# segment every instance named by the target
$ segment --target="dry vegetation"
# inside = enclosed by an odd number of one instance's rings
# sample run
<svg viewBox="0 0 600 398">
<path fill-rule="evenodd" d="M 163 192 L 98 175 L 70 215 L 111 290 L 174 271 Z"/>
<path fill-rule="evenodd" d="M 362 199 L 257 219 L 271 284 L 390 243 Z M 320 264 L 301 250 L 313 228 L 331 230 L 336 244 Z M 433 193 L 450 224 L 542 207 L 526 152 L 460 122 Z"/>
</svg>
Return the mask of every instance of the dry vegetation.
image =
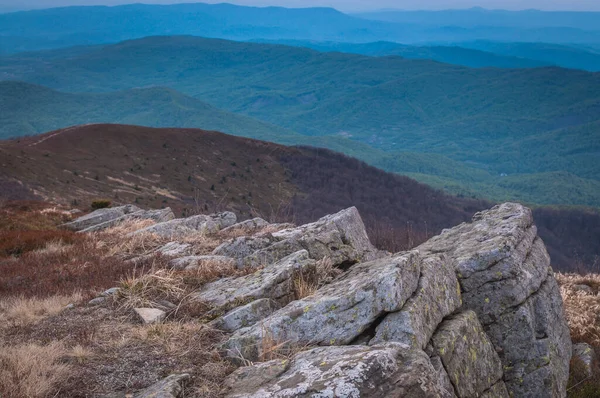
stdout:
<svg viewBox="0 0 600 398">
<path fill-rule="evenodd" d="M 573 343 L 588 342 L 600 355 L 600 297 L 600 274 L 589 274 L 585 275 L 556 273 L 556 277 L 559 283 L 564 303 L 565 312 L 571 332 Z M 571 361 L 570 377 L 568 391 L 568 396 L 576 398 L 590 398 L 600 396 L 600 368 L 598 363 L 594 363 L 592 376 L 588 375 L 582 362 L 576 358 Z"/>
<path fill-rule="evenodd" d="M 0 227 L 0 384 L 0 397 L 86 397 L 115 392 L 130 393 L 146 387 L 171 373 L 184 372 L 192 374 L 192 378 L 186 387 L 186 397 L 219 397 L 223 379 L 235 368 L 222 358 L 217 349 L 227 336 L 205 324 L 210 307 L 191 298 L 191 293 L 204 284 L 222 277 L 244 275 L 250 271 L 239 271 L 231 264 L 203 262 L 195 270 L 179 271 L 168 269 L 168 258 L 153 254 L 155 250 L 170 241 L 155 234 L 129 234 L 150 225 L 152 221 L 131 221 L 99 233 L 83 234 L 60 230 L 58 226 L 71 218 L 68 212 L 32 202 L 24 204 L 9 203 L 1 209 L 3 217 Z M 193 254 L 208 254 L 222 241 L 239 236 L 239 230 L 209 236 L 198 233 L 179 240 L 190 245 Z M 139 307 L 161 308 L 167 300 L 172 306 L 164 324 L 142 325 L 131 309 Z M 88 300 L 110 287 L 120 287 L 119 293 L 99 306 L 93 307 L 85 305 Z M 270 356 L 280 355 L 278 347 L 264 351 Z M 277 231 L 272 226 L 256 231 L 265 234 Z M 319 283 L 326 275 L 314 279 Z"/>
</svg>

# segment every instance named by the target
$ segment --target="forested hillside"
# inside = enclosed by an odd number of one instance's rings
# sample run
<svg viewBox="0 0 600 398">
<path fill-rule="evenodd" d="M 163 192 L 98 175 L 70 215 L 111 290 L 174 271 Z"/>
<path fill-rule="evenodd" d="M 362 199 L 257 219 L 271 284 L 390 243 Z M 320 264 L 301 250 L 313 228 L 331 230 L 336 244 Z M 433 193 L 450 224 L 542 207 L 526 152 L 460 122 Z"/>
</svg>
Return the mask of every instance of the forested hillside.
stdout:
<svg viewBox="0 0 600 398">
<path fill-rule="evenodd" d="M 284 143 L 306 144 L 306 137 L 321 137 L 308 142 L 345 152 L 391 171 L 410 173 L 413 177 L 456 193 L 485 196 L 497 200 L 516 199 L 531 203 L 600 206 L 597 186 L 600 169 L 596 157 L 600 150 L 598 135 L 600 100 L 600 74 L 556 68 L 510 69 L 472 69 L 424 60 L 410 60 L 397 57 L 370 57 L 352 54 L 324 53 L 302 48 L 189 37 L 153 37 L 107 46 L 24 54 L 0 58 L 0 76 L 48 86 L 65 92 L 96 93 L 150 86 L 167 86 L 221 109 L 251 117 L 304 136 Z M 443 158 L 450 158 L 454 166 L 449 171 Z M 553 184 L 548 184 L 549 176 L 560 176 Z M 404 160 L 406 153 L 421 155 Z M 114 117 L 107 121 L 118 122 L 124 120 Z M 240 135 L 254 136 L 252 131 Z M 360 145 L 350 144 L 348 138 Z"/>
</svg>

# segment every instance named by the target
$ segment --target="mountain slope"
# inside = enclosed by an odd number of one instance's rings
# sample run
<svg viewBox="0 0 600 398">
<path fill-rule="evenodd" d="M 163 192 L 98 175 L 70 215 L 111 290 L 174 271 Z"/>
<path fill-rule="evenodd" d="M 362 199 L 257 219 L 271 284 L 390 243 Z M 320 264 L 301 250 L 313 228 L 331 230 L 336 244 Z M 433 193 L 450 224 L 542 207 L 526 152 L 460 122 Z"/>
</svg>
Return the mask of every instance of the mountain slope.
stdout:
<svg viewBox="0 0 600 398">
<path fill-rule="evenodd" d="M 278 138 L 284 141 L 286 136 L 295 134 L 282 128 L 247 117 L 220 110 L 194 98 L 183 95 L 171 89 L 157 87 L 98 94 L 75 94 L 58 92 L 44 87 L 22 82 L 0 81 L 0 107 L 3 111 L 0 115 L 0 138 L 6 138 L 41 133 L 73 125 L 91 123 L 113 123 L 136 124 L 157 127 L 202 127 L 208 130 L 224 131 L 231 134 L 271 140 Z"/>
<path fill-rule="evenodd" d="M 598 136 L 600 117 L 600 74 L 556 68 L 540 68 L 517 70 L 489 69 L 471 69 L 424 60 L 409 60 L 396 57 L 368 57 L 354 54 L 324 53 L 302 48 L 189 37 L 155 37 L 85 50 L 79 49 L 58 58 L 53 51 L 0 58 L 0 76 L 48 85 L 56 89 L 83 92 L 103 92 L 156 85 L 170 87 L 231 112 L 241 113 L 304 135 L 282 143 L 313 144 L 340 150 L 379 166 L 384 162 L 389 171 L 416 171 L 397 168 L 379 153 L 385 150 L 392 159 L 398 153 L 417 153 L 444 156 L 462 164 L 476 174 L 478 170 L 489 174 L 483 185 L 468 184 L 474 177 L 441 182 L 435 186 L 457 185 L 453 192 L 472 191 L 498 199 L 527 197 L 540 204 L 556 204 L 555 197 L 568 197 L 566 204 L 600 205 L 600 194 L 589 190 L 594 184 L 581 180 L 582 195 L 574 188 L 555 196 L 534 190 L 512 197 L 514 186 L 522 190 L 527 184 L 502 186 L 498 178 L 504 174 L 545 179 L 543 173 L 568 172 L 582 179 L 599 180 L 600 166 L 594 159 L 600 151 Z"/>
<path fill-rule="evenodd" d="M 38 136 L 0 142 L 0 199 L 28 197 L 27 189 L 54 201 L 70 202 L 77 200 L 82 206 L 97 197 L 108 197 L 116 203 L 134 202 L 149 207 L 171 206 L 178 215 L 203 210 L 233 209 L 242 216 L 292 217 L 298 222 L 304 222 L 350 206 L 357 206 L 374 238 L 387 240 L 398 248 L 427 238 L 445 228 L 466 220 L 476 211 L 491 206 L 485 202 L 449 196 L 408 178 L 388 173 L 334 152 L 310 148 L 294 148 L 206 131 L 187 129 L 162 129 L 117 125 L 89 125 L 65 129 Z M 600 237 L 600 215 L 596 212 L 541 208 L 535 210 L 537 224 L 552 253 L 555 266 L 568 268 L 578 257 L 591 263 L 600 250 L 596 243 Z"/>
<path fill-rule="evenodd" d="M 257 42 L 273 43 L 308 48 L 323 52 L 342 52 L 373 56 L 399 56 L 410 59 L 431 59 L 439 62 L 476 68 L 485 67 L 514 68 L 530 68 L 554 65 L 555 64 L 525 57 L 495 54 L 494 52 L 456 46 L 411 46 L 390 42 L 356 43 L 308 41 L 296 40 L 253 40 Z"/>
</svg>

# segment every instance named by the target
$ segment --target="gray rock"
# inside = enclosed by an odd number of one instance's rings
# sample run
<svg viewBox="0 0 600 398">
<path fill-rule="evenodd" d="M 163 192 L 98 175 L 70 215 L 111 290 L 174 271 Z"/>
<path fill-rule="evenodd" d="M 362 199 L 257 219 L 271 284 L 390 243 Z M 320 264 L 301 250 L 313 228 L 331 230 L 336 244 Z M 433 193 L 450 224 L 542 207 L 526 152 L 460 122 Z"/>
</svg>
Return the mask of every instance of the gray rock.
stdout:
<svg viewBox="0 0 600 398">
<path fill-rule="evenodd" d="M 215 328 L 228 332 L 233 332 L 242 328 L 251 326 L 272 314 L 274 310 L 278 308 L 277 303 L 270 299 L 264 298 L 252 302 L 244 306 L 238 307 L 212 322 L 210 325 Z"/>
<path fill-rule="evenodd" d="M 187 218 L 175 219 L 168 221 L 159 223 L 139 230 L 132 233 L 133 234 L 150 233 L 158 235 L 165 238 L 180 238 L 195 232 L 208 233 L 215 233 L 222 229 L 232 225 L 236 222 L 236 218 L 235 213 L 227 212 L 210 215 L 198 215 Z"/>
<path fill-rule="evenodd" d="M 239 267 L 256 267 L 271 263 L 299 250 L 304 249 L 308 251 L 310 258 L 318 259 L 329 257 L 335 266 L 347 263 L 351 264 L 380 257 L 382 253 L 373 247 L 368 238 L 364 225 L 356 208 L 352 207 L 335 214 L 324 217 L 316 222 L 295 228 L 281 230 L 268 236 L 237 238 L 223 244 L 216 249 L 212 254 L 229 256 L 238 260 Z"/>
<path fill-rule="evenodd" d="M 175 215 L 169 207 L 164 209 L 156 210 L 139 210 L 105 222 L 91 226 L 80 231 L 81 232 L 97 232 L 114 227 L 124 222 L 134 220 L 152 220 L 156 222 L 163 222 L 174 219 Z"/>
<path fill-rule="evenodd" d="M 177 398 L 182 397 L 184 383 L 190 378 L 189 374 L 173 374 L 142 391 L 134 395 L 134 398 Z"/>
<path fill-rule="evenodd" d="M 155 252 L 165 256 L 174 257 L 178 257 L 192 255 L 191 251 L 192 245 L 187 243 L 174 242 L 170 242 L 156 250 Z"/>
<path fill-rule="evenodd" d="M 101 293 L 100 296 L 103 297 L 111 297 L 118 294 L 119 293 L 121 289 L 117 287 L 113 287 L 113 288 L 108 289 Z"/>
<path fill-rule="evenodd" d="M 154 308 L 134 308 L 135 313 L 137 314 L 142 322 L 146 324 L 160 323 L 164 320 L 166 316 L 166 312 L 160 309 Z"/>
<path fill-rule="evenodd" d="M 294 299 L 293 278 L 295 272 L 315 266 L 315 261 L 308 258 L 308 251 L 301 250 L 252 274 L 235 278 L 224 278 L 206 285 L 193 297 L 218 309 L 228 310 L 261 298 L 269 298 L 283 305 Z"/>
<path fill-rule="evenodd" d="M 212 255 L 206 255 L 204 256 L 189 256 L 177 258 L 170 261 L 169 265 L 175 269 L 180 270 L 188 270 L 186 271 L 196 270 L 205 267 L 220 267 L 218 268 L 228 267 L 232 268 L 236 266 L 235 260 L 229 257 Z"/>
<path fill-rule="evenodd" d="M 439 385 L 453 397 L 456 398 L 457 396 L 455 392 L 454 387 L 443 365 L 441 358 L 438 356 L 430 356 L 430 361 L 437 374 L 437 380 Z"/>
<path fill-rule="evenodd" d="M 572 289 L 575 291 L 581 291 L 587 294 L 594 294 L 594 292 L 593 288 L 588 285 L 584 284 L 576 284 L 578 285 L 573 285 Z"/>
<path fill-rule="evenodd" d="M 127 214 L 128 214 L 142 210 L 134 205 L 126 205 L 118 207 L 101 209 L 96 210 L 93 212 L 78 218 L 70 222 L 63 224 L 62 227 L 72 230 L 78 231 L 119 218 Z"/>
<path fill-rule="evenodd" d="M 483 398 L 501 398 L 508 397 L 510 396 L 505 384 L 503 381 L 499 381 L 499 382 L 495 384 L 489 389 L 484 392 L 480 397 Z"/>
<path fill-rule="evenodd" d="M 432 339 L 434 348 L 454 386 L 459 397 L 476 397 L 480 395 L 502 379 L 503 373 L 502 364 L 494 348 L 473 311 L 466 311 L 444 321 L 435 333 Z"/>
<path fill-rule="evenodd" d="M 378 318 L 387 312 L 394 312 L 400 309 L 417 288 L 421 266 L 421 261 L 416 251 L 392 257 L 381 259 L 356 265 L 334 282 L 320 289 L 313 295 L 291 303 L 274 313 L 259 324 L 236 332 L 226 343 L 224 347 L 232 357 L 240 355 L 249 360 L 255 360 L 262 356 L 262 342 L 267 339 L 279 342 L 292 342 L 301 346 L 310 344 L 317 345 L 339 345 L 348 344 L 362 333 Z"/>
<path fill-rule="evenodd" d="M 564 315 L 561 295 L 551 271 L 549 257 L 542 242 L 537 233 L 530 210 L 518 204 L 506 203 L 475 215 L 471 224 L 464 224 L 443 232 L 418 248 L 423 254 L 445 253 L 452 261 L 462 288 L 463 308 L 474 310 L 499 355 L 505 369 L 503 379 L 510 394 L 516 397 L 564 397 L 568 378 L 568 365 L 571 354 L 571 346 L 568 327 Z"/>
<path fill-rule="evenodd" d="M 158 300 L 155 304 L 157 308 L 162 309 L 162 310 L 167 312 L 175 310 L 177 307 L 177 305 L 169 301 L 165 300 Z"/>
<path fill-rule="evenodd" d="M 97 297 L 89 301 L 88 304 L 90 306 L 97 306 L 105 303 L 108 301 L 107 297 L 104 297 L 100 296 L 102 297 Z"/>
<path fill-rule="evenodd" d="M 65 310 L 70 310 L 75 308 L 75 304 L 71 303 L 65 306 Z"/>
<path fill-rule="evenodd" d="M 265 227 L 270 224 L 262 218 L 254 218 L 252 219 L 246 220 L 228 227 L 221 230 L 221 233 L 226 234 L 228 233 L 239 232 L 241 231 L 246 233 L 250 233 Z"/>
<path fill-rule="evenodd" d="M 588 377 L 591 377 L 593 374 L 593 365 L 595 361 L 596 357 L 595 351 L 593 347 L 586 343 L 579 343 L 573 345 L 573 350 L 572 357 L 580 361 L 585 367 L 585 371 Z"/>
<path fill-rule="evenodd" d="M 452 263 L 443 257 L 433 255 L 423 260 L 421 268 L 421 275 L 416 293 L 407 301 L 400 311 L 389 314 L 377 327 L 375 336 L 369 344 L 376 344 L 388 341 L 394 341 L 424 349 L 429 341 L 435 330 L 445 317 L 456 311 L 462 305 L 460 287 L 454 272 Z"/>
<path fill-rule="evenodd" d="M 328 397 L 345 398 L 363 397 L 380 398 L 389 397 L 422 398 L 438 397 L 447 398 L 453 397 L 453 393 L 439 384 L 436 372 L 425 353 L 419 350 L 414 350 L 400 343 L 387 343 L 382 345 L 370 346 L 336 346 L 315 348 L 298 354 L 290 361 L 276 360 L 256 365 L 255 367 L 237 369 L 224 383 L 229 389 L 228 398 Z"/>
</svg>

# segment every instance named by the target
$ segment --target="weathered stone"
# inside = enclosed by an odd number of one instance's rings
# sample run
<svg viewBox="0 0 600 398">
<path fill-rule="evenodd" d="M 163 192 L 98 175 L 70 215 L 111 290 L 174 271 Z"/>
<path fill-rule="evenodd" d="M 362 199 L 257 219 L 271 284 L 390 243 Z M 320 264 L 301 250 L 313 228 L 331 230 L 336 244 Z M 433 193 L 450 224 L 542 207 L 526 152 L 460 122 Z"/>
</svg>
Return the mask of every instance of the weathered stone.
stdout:
<svg viewBox="0 0 600 398">
<path fill-rule="evenodd" d="M 259 324 L 236 332 L 224 346 L 233 356 L 241 354 L 246 359 L 255 360 L 261 356 L 261 342 L 266 339 L 282 342 L 288 341 L 298 344 L 342 345 L 349 343 L 369 327 L 374 321 L 385 313 L 398 311 L 417 288 L 421 266 L 421 261 L 416 251 L 391 257 L 358 264 L 332 283 L 320 289 L 313 295 L 291 303 L 274 313 Z"/>
<path fill-rule="evenodd" d="M 490 389 L 487 390 L 479 397 L 484 398 L 502 398 L 509 397 L 510 395 L 505 384 L 502 380 L 497 383 L 493 385 Z"/>
<path fill-rule="evenodd" d="M 125 221 L 138 220 L 152 220 L 156 222 L 163 222 L 174 219 L 175 215 L 169 207 L 164 209 L 154 210 L 139 210 L 105 222 L 91 226 L 80 231 L 81 232 L 96 232 L 111 228 Z"/>
<path fill-rule="evenodd" d="M 573 345 L 573 351 L 572 356 L 581 362 L 585 368 L 585 372 L 589 378 L 593 375 L 593 366 L 596 356 L 595 351 L 593 347 L 586 343 L 579 343 Z"/>
<path fill-rule="evenodd" d="M 174 242 L 170 242 L 156 250 L 156 252 L 162 255 L 171 257 L 175 257 L 188 256 L 192 254 L 191 251 L 192 245 L 187 243 Z"/>
<path fill-rule="evenodd" d="M 376 344 L 387 341 L 394 341 L 424 349 L 429 341 L 435 330 L 445 317 L 451 314 L 462 305 L 460 287 L 451 263 L 446 258 L 438 256 L 431 256 L 422 262 L 421 275 L 416 293 L 407 301 L 400 311 L 389 314 L 377 327 L 375 336 L 369 344 Z"/>
<path fill-rule="evenodd" d="M 473 311 L 466 311 L 444 321 L 433 336 L 432 340 L 436 354 L 440 357 L 445 369 L 453 384 L 459 397 L 475 397 L 480 395 L 499 381 L 503 377 L 502 364 L 494 348 Z"/>
<path fill-rule="evenodd" d="M 163 321 L 166 316 L 166 312 L 160 309 L 154 308 L 134 308 L 134 310 L 139 317 L 143 323 L 148 324 L 159 323 Z"/>
<path fill-rule="evenodd" d="M 248 237 L 237 238 L 223 244 L 216 249 L 212 254 L 229 256 L 237 259 L 240 268 L 262 266 L 277 261 L 294 252 L 303 249 L 308 251 L 310 258 L 319 260 L 326 257 L 330 258 L 335 266 L 347 263 L 355 263 L 381 257 L 382 253 L 372 246 L 368 238 L 364 225 L 356 208 L 352 207 L 335 214 L 324 217 L 313 223 L 272 233 L 268 236 Z"/>
<path fill-rule="evenodd" d="M 443 388 L 443 390 L 447 391 L 449 396 L 456 398 L 457 397 L 455 392 L 454 387 L 447 373 L 439 356 L 430 357 L 430 361 L 437 374 L 438 385 Z"/>
<path fill-rule="evenodd" d="M 214 233 L 223 228 L 233 225 L 236 221 L 235 213 L 227 212 L 210 215 L 198 215 L 187 218 L 177 219 L 159 223 L 133 232 L 133 234 L 152 233 L 167 238 L 176 238 L 188 235 L 195 232 L 208 233 Z"/>
<path fill-rule="evenodd" d="M 134 398 L 178 398 L 182 396 L 184 383 L 190 378 L 189 374 L 173 374 L 142 391 L 134 395 Z"/>
<path fill-rule="evenodd" d="M 581 291 L 587 294 L 594 294 L 594 292 L 593 288 L 588 285 L 584 284 L 575 284 L 577 285 L 573 285 L 572 290 L 577 291 Z"/>
<path fill-rule="evenodd" d="M 252 219 L 246 220 L 230 226 L 221 230 L 221 233 L 225 234 L 229 233 L 238 232 L 243 231 L 241 232 L 250 233 L 260 229 L 270 224 L 262 218 L 254 218 Z"/>
<path fill-rule="evenodd" d="M 108 221 L 117 219 L 125 215 L 142 210 L 134 205 L 126 205 L 118 207 L 99 209 L 93 212 L 78 218 L 75 220 L 61 225 L 65 228 L 78 231 L 100 224 L 104 223 Z"/>
<path fill-rule="evenodd" d="M 107 297 L 104 297 L 100 296 L 102 297 L 97 297 L 89 301 L 88 304 L 90 306 L 97 306 L 105 303 L 106 301 L 107 303 Z"/>
<path fill-rule="evenodd" d="M 169 301 L 165 300 L 158 300 L 155 304 L 157 308 L 161 309 L 167 312 L 175 310 L 177 307 L 177 305 Z"/>
<path fill-rule="evenodd" d="M 169 265 L 175 269 L 189 271 L 207 267 L 215 267 L 219 268 L 228 267 L 235 267 L 236 263 L 234 259 L 224 256 L 206 255 L 204 256 L 189 256 L 177 258 L 170 261 Z"/>
<path fill-rule="evenodd" d="M 504 366 L 504 380 L 509 393 L 516 397 L 564 397 L 568 380 L 569 362 L 571 355 L 570 331 L 564 319 L 562 299 L 558 285 L 553 277 L 548 277 L 540 289 L 523 304 L 508 310 L 495 322 L 486 327 L 487 333 L 499 352 Z"/>
<path fill-rule="evenodd" d="M 101 293 L 100 296 L 103 297 L 110 297 L 116 295 L 120 292 L 121 289 L 117 287 L 113 287 L 113 288 L 108 289 Z"/>
<path fill-rule="evenodd" d="M 212 327 L 223 330 L 227 332 L 233 332 L 242 328 L 251 326 L 263 319 L 272 314 L 274 310 L 278 308 L 277 303 L 269 299 L 263 298 L 252 302 L 248 304 L 234 309 L 211 323 Z"/>
<path fill-rule="evenodd" d="M 207 284 L 194 296 L 198 300 L 204 302 L 218 309 L 230 309 L 261 298 L 269 298 L 281 304 L 285 304 L 294 299 L 293 280 L 294 273 L 315 265 L 315 261 L 308 258 L 308 252 L 301 250 L 252 274 L 235 278 L 226 278 Z"/>
<path fill-rule="evenodd" d="M 453 263 L 462 289 L 463 308 L 474 310 L 500 356 L 505 370 L 504 379 L 508 392 L 516 397 L 564 397 L 568 378 L 568 365 L 571 354 L 571 343 L 562 304 L 562 299 L 549 265 L 550 261 L 543 243 L 537 235 L 530 210 L 518 204 L 506 203 L 475 215 L 472 223 L 458 226 L 448 230 L 417 248 L 425 254 L 445 253 Z"/>
<path fill-rule="evenodd" d="M 225 383 L 229 388 L 228 398 L 242 398 L 325 397 L 348 398 L 361 397 L 382 398 L 386 397 L 427 398 L 433 397 L 450 398 L 452 394 L 439 385 L 436 372 L 425 353 L 419 350 L 414 350 L 400 343 L 387 343 L 382 345 L 370 346 L 336 346 L 315 348 L 298 354 L 290 361 L 277 360 L 257 365 L 256 369 L 242 368 L 233 373 Z"/>
</svg>

